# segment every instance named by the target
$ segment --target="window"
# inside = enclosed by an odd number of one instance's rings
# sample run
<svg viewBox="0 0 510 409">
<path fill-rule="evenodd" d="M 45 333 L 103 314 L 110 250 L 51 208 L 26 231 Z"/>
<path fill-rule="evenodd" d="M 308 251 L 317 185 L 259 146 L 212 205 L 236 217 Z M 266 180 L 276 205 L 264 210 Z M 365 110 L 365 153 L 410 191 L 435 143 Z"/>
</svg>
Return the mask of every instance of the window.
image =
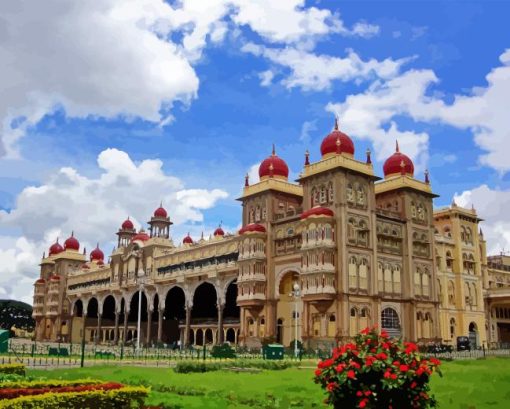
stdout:
<svg viewBox="0 0 510 409">
<path fill-rule="evenodd" d="M 334 200 L 334 195 L 333 186 L 331 182 L 328 187 L 328 201 L 332 203 Z"/>
<path fill-rule="evenodd" d="M 326 193 L 326 189 L 325 186 L 322 186 L 320 190 L 320 193 L 319 202 L 322 204 L 326 203 L 327 199 Z"/>
<path fill-rule="evenodd" d="M 397 313 L 394 308 L 388 307 L 384 309 L 383 308 L 381 315 L 381 327 L 384 329 L 400 329 L 400 323 L 399 318 Z"/>
<path fill-rule="evenodd" d="M 347 202 L 352 203 L 354 203 L 355 200 L 354 195 L 354 191 L 352 186 L 349 182 L 347 185 L 346 195 L 347 197 Z"/>
<path fill-rule="evenodd" d="M 349 286 L 352 290 L 358 287 L 357 278 L 357 269 L 358 271 L 357 261 L 356 257 L 352 256 L 351 256 L 349 260 L 348 272 L 349 280 Z"/>
<path fill-rule="evenodd" d="M 455 286 L 453 282 L 453 281 L 450 280 L 448 283 L 448 301 L 449 305 L 455 305 Z"/>
<path fill-rule="evenodd" d="M 356 195 L 357 197 L 357 204 L 360 206 L 365 206 L 366 202 L 364 187 L 360 186 L 357 189 Z"/>
<path fill-rule="evenodd" d="M 368 261 L 366 258 L 362 258 L 360 264 L 358 268 L 359 276 L 359 288 L 363 290 L 367 290 L 368 288 Z"/>
</svg>

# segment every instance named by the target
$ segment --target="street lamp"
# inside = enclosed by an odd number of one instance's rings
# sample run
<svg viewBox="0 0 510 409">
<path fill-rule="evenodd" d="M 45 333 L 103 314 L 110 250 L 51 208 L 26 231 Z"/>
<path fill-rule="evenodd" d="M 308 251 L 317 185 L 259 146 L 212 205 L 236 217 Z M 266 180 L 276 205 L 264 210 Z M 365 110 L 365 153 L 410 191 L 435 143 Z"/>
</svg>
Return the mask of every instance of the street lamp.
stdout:
<svg viewBox="0 0 510 409">
<path fill-rule="evenodd" d="M 294 299 L 294 310 L 295 328 L 295 332 L 294 353 L 296 358 L 297 358 L 299 353 L 298 348 L 298 303 L 300 295 L 300 288 L 298 282 L 294 282 L 293 289 L 291 294 L 290 294 Z"/>
<path fill-rule="evenodd" d="M 138 297 L 139 295 L 138 306 L 138 311 L 137 332 L 137 355 L 139 355 L 140 350 L 141 318 L 142 293 L 145 282 L 145 275 L 140 275 L 140 270 L 137 276 L 137 283 L 139 286 L 139 292 Z"/>
</svg>

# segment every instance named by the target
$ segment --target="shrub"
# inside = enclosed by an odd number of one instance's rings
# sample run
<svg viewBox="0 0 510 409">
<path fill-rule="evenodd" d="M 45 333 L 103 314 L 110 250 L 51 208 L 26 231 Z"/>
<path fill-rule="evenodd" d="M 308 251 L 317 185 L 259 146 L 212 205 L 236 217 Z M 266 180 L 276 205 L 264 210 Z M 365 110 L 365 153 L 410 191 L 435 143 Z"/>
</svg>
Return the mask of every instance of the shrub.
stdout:
<svg viewBox="0 0 510 409">
<path fill-rule="evenodd" d="M 58 386 L 49 387 L 49 386 L 33 388 L 0 388 L 0 399 L 13 399 L 22 396 L 26 396 L 39 395 L 47 393 L 58 393 L 81 392 L 97 390 L 103 390 L 103 391 L 119 389 L 123 387 L 123 385 L 118 383 L 108 382 L 110 383 L 79 385 Z"/>
<path fill-rule="evenodd" d="M 365 408 L 424 409 L 438 406 L 435 399 L 429 395 L 430 388 L 429 383 L 430 376 L 435 370 L 440 374 L 438 367 L 441 363 L 435 358 L 426 359 L 420 357 L 416 344 L 390 339 L 383 330 L 379 336 L 376 330 L 367 328 L 355 338 L 355 343 L 349 343 L 333 350 L 333 355 L 328 359 L 319 362 L 318 367 L 315 371 L 315 382 L 320 384 L 327 392 L 326 403 L 333 404 L 335 408 Z"/>
<path fill-rule="evenodd" d="M 92 409 L 103 408 L 120 409 L 137 408 L 142 406 L 144 401 L 148 394 L 148 389 L 141 387 L 121 387 L 123 388 L 105 391 L 99 390 L 79 392 L 59 393 L 48 393 L 32 396 L 24 396 L 13 399 L 0 401 L 0 409 Z"/>
<path fill-rule="evenodd" d="M 61 387 L 83 385 L 90 385 L 99 384 L 103 381 L 87 379 L 69 380 L 48 380 L 44 379 L 32 380 L 27 380 L 24 378 L 20 378 L 20 379 L 2 383 L 0 385 L 0 390 L 4 388 L 48 388 Z"/>
<path fill-rule="evenodd" d="M 225 344 L 221 345 L 215 345 L 211 350 L 211 356 L 215 358 L 235 358 L 236 356 L 234 349 L 229 345 L 228 344 Z"/>
<path fill-rule="evenodd" d="M 0 364 L 0 374 L 12 374 L 24 376 L 25 374 L 25 366 L 22 364 Z"/>
<path fill-rule="evenodd" d="M 299 365 L 299 363 L 294 361 L 284 361 L 282 360 L 276 361 L 257 359 L 241 359 L 237 360 L 218 362 L 183 361 L 178 362 L 174 368 L 174 372 L 181 373 L 206 372 L 219 370 L 233 367 L 238 368 L 255 368 L 269 370 L 282 370 L 290 367 Z"/>
<path fill-rule="evenodd" d="M 182 361 L 177 363 L 173 370 L 177 373 L 190 373 L 203 372 L 216 371 L 221 369 L 227 366 L 227 362 L 221 362 L 223 363 L 218 362 L 212 363 L 208 362 L 186 361 Z"/>
</svg>

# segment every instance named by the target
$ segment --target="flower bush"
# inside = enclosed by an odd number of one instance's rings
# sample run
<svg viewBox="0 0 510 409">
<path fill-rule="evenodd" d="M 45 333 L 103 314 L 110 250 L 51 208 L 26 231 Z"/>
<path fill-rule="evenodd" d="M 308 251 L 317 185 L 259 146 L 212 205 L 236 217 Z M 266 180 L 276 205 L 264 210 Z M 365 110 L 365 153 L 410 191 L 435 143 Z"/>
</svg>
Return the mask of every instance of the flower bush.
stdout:
<svg viewBox="0 0 510 409">
<path fill-rule="evenodd" d="M 11 374 L 24 376 L 25 374 L 25 366 L 22 364 L 0 364 L 0 374 Z"/>
<path fill-rule="evenodd" d="M 13 399 L 21 396 L 38 395 L 46 393 L 58 393 L 81 392 L 98 390 L 102 390 L 104 391 L 118 389 L 122 388 L 124 385 L 112 382 L 107 382 L 109 383 L 80 385 L 56 386 L 50 386 L 30 388 L 25 387 L 23 388 L 0 388 L 0 399 Z"/>
<path fill-rule="evenodd" d="M 441 373 L 439 369 L 440 361 L 434 358 L 427 359 L 420 356 L 416 344 L 395 339 L 390 339 L 385 331 L 379 333 L 374 327 L 365 329 L 355 338 L 355 342 L 346 344 L 333 350 L 332 356 L 328 359 L 320 361 L 315 372 L 315 382 L 320 384 L 327 392 L 326 403 L 332 404 L 336 408 L 348 409 L 353 408 L 403 409 L 430 408 L 437 406 L 436 400 L 430 394 L 429 379 L 434 371 Z"/>
</svg>

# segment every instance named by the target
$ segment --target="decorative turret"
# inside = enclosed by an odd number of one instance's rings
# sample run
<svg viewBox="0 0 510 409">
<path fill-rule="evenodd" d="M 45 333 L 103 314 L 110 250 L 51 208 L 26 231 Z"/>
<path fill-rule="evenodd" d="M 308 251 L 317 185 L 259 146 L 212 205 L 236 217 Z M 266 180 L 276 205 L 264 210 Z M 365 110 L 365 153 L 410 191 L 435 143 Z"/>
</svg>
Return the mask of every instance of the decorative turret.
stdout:
<svg viewBox="0 0 510 409">
<path fill-rule="evenodd" d="M 128 218 L 124 221 L 116 234 L 117 234 L 118 238 L 118 247 L 127 247 L 130 243 L 132 238 L 136 233 L 133 222 L 130 219 L 128 215 Z"/>
<path fill-rule="evenodd" d="M 169 239 L 169 231 L 170 227 L 173 223 L 171 222 L 167 212 L 162 206 L 162 202 L 159 208 L 155 210 L 153 216 L 148 223 L 150 227 L 149 226 L 150 237 L 159 237 Z"/>
</svg>

